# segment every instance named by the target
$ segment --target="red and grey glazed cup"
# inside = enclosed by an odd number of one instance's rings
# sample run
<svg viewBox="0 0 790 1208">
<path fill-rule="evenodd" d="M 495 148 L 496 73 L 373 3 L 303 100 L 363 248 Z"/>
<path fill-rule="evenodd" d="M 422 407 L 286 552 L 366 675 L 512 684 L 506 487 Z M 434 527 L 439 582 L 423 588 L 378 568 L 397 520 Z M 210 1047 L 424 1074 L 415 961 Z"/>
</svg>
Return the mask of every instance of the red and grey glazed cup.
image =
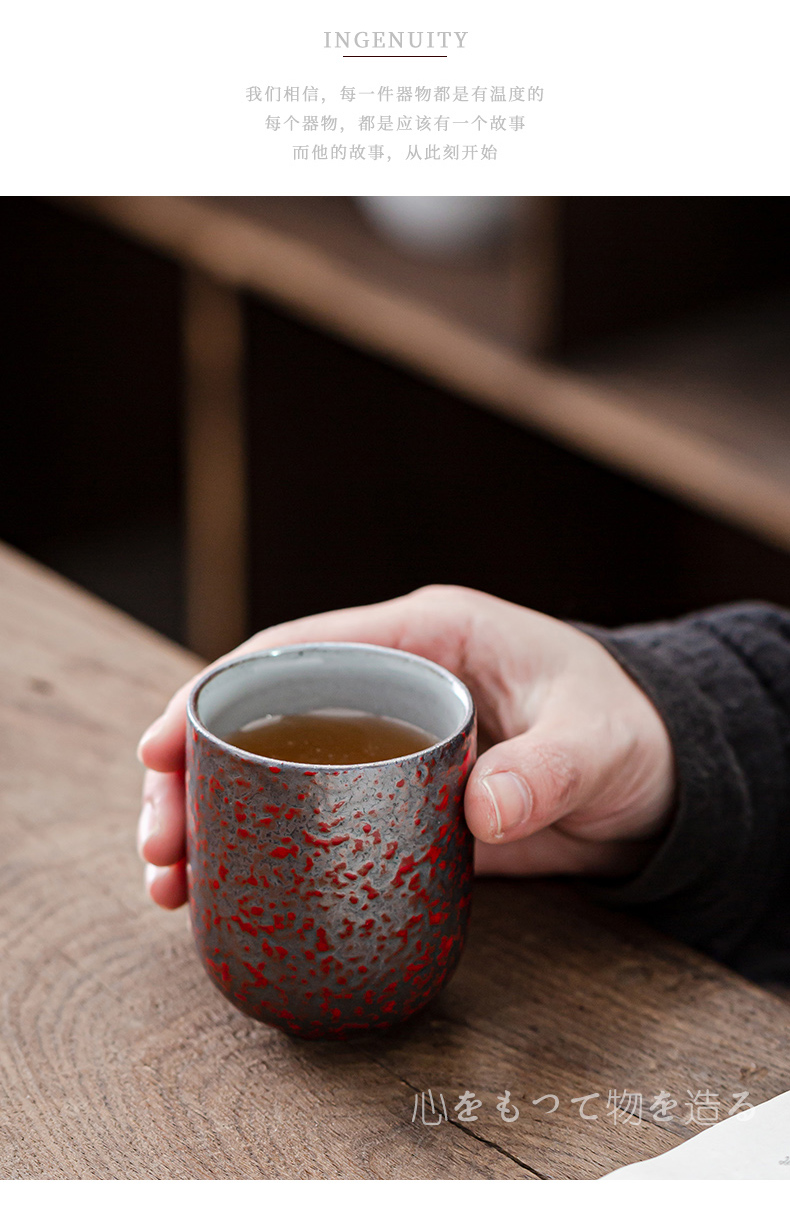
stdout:
<svg viewBox="0 0 790 1208">
<path fill-rule="evenodd" d="M 476 755 L 475 709 L 468 688 L 444 668 L 410 653 L 363 643 L 317 643 L 282 647 L 237 658 L 207 673 L 195 686 L 188 704 L 187 773 L 187 838 L 189 901 L 197 949 L 210 978 L 235 1006 L 254 1018 L 304 1038 L 343 1038 L 403 1021 L 430 1001 L 450 978 L 460 958 L 470 910 L 474 843 L 463 816 L 463 787 Z M 408 721 L 438 737 L 433 747 L 400 758 L 346 766 L 300 764 L 253 755 L 227 743 L 222 737 L 263 716 L 297 713 L 333 707 L 360 710 Z"/>
</svg>

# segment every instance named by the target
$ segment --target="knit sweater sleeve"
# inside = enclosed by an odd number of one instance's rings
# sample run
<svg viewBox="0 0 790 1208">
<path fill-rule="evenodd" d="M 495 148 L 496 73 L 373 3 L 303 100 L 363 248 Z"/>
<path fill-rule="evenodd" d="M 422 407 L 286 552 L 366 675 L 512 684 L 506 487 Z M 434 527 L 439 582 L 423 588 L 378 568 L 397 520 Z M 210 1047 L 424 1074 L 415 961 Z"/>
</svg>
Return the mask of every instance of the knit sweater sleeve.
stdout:
<svg viewBox="0 0 790 1208">
<path fill-rule="evenodd" d="M 632 880 L 589 887 L 602 901 L 634 911 L 662 929 L 724 961 L 755 980 L 790 981 L 790 612 L 763 603 L 745 603 L 703 611 L 677 621 L 607 630 L 585 625 L 578 627 L 598 639 L 652 700 L 667 725 L 674 751 L 677 791 L 676 808 L 671 828 L 645 867 Z"/>
</svg>

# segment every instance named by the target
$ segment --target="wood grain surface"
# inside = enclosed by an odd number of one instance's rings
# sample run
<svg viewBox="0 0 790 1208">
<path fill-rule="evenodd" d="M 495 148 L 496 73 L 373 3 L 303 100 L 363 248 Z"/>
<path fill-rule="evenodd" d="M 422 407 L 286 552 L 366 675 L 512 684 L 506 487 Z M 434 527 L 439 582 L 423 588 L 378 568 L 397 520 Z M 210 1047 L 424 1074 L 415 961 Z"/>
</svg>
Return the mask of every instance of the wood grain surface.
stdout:
<svg viewBox="0 0 790 1208">
<path fill-rule="evenodd" d="M 132 753 L 139 733 L 197 664 L 194 659 L 122 615 L 9 551 L 0 551 L 0 928 L 2 1032 L 0 1043 L 0 1177 L 61 1179 L 448 1178 L 470 1179 L 595 1178 L 621 1164 L 664 1152 L 700 1126 L 654 1122 L 647 1108 L 661 1090 L 683 1104 L 697 1090 L 718 1094 L 724 1113 L 740 1090 L 755 1104 L 790 1087 L 790 1005 L 624 917 L 598 910 L 564 885 L 495 881 L 477 884 L 470 943 L 456 976 L 431 1009 L 383 1038 L 342 1043 L 293 1041 L 238 1014 L 210 985 L 195 957 L 183 911 L 166 915 L 147 902 L 133 842 L 142 772 Z M 615 1121 L 606 1111 L 609 1091 L 644 1095 L 644 1120 L 632 1112 Z M 434 1127 L 421 1123 L 421 1095 L 428 1089 L 445 1100 L 449 1119 Z M 465 1090 L 480 1100 L 476 1121 L 461 1122 L 454 1109 Z M 496 1112 L 497 1098 L 508 1091 L 520 1114 L 509 1124 Z M 598 1093 L 585 1109 L 599 1119 L 585 1122 L 572 1099 Z"/>
</svg>

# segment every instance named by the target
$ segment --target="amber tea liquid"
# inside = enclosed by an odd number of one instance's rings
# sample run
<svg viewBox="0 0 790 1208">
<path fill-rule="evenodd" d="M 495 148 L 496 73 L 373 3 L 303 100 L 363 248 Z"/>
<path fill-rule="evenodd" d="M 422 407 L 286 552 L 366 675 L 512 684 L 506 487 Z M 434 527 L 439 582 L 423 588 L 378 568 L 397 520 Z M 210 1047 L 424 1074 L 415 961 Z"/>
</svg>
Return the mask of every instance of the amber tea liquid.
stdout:
<svg viewBox="0 0 790 1208">
<path fill-rule="evenodd" d="M 376 762 L 405 756 L 428 748 L 438 741 L 437 737 L 409 723 L 400 720 L 359 711 L 338 708 L 317 710 L 306 713 L 266 717 L 247 724 L 241 729 L 224 736 L 227 742 L 253 754 L 297 763 L 339 765 Z"/>
</svg>

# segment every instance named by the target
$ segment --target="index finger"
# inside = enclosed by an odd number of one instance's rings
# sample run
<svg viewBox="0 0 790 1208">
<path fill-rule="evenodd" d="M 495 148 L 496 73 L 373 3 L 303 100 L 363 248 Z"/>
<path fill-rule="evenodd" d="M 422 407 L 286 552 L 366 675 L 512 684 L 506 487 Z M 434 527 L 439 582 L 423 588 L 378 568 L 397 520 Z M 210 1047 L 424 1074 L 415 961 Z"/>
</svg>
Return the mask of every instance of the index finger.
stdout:
<svg viewBox="0 0 790 1208">
<path fill-rule="evenodd" d="M 185 756 L 186 724 L 186 705 L 193 686 L 206 670 L 222 664 L 236 655 L 286 644 L 314 641 L 352 641 L 403 648 L 443 662 L 448 667 L 458 643 L 447 644 L 447 623 L 439 627 L 421 623 L 408 604 L 419 592 L 385 602 L 328 612 L 283 623 L 260 632 L 198 673 L 174 694 L 163 713 L 144 733 L 138 747 L 138 758 L 150 769 L 162 772 L 183 771 Z M 447 646 L 444 659 L 437 657 L 436 645 L 442 639 Z"/>
</svg>

